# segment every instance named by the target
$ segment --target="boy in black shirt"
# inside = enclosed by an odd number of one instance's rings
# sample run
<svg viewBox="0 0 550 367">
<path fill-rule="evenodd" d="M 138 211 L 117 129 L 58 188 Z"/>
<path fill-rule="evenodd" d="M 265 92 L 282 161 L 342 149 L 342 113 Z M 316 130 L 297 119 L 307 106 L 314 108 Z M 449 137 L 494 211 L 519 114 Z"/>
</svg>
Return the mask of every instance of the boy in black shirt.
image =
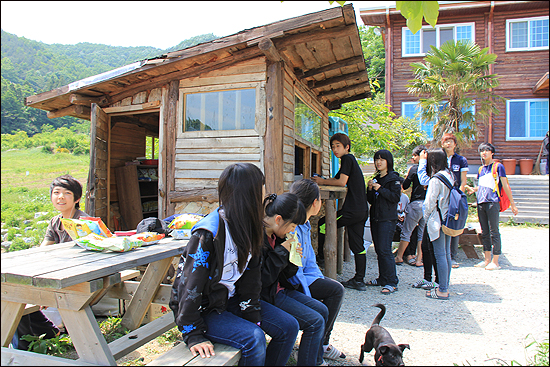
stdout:
<svg viewBox="0 0 550 367">
<path fill-rule="evenodd" d="M 367 290 L 364 282 L 364 278 L 366 270 L 366 251 L 363 244 L 363 236 L 365 223 L 368 217 L 368 209 L 366 195 L 366 187 L 362 171 L 354 156 L 349 153 L 351 142 L 347 135 L 340 133 L 335 133 L 330 140 L 330 145 L 333 152 L 336 157 L 341 159 L 341 165 L 340 169 L 333 179 L 325 179 L 318 177 L 311 178 L 319 185 L 347 186 L 347 192 L 344 203 L 341 209 L 337 211 L 337 228 L 345 226 L 348 236 L 350 248 L 354 254 L 356 270 L 354 278 L 342 283 L 345 287 L 363 291 Z M 324 231 L 325 218 L 324 217 L 319 220 L 319 235 L 318 258 L 322 260 L 325 236 Z"/>
</svg>

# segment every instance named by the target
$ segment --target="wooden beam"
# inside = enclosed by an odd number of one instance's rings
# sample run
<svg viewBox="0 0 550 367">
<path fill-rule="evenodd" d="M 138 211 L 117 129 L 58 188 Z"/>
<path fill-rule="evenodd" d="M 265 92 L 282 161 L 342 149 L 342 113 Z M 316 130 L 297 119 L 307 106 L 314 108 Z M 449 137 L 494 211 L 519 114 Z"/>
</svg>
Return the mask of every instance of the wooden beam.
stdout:
<svg viewBox="0 0 550 367">
<path fill-rule="evenodd" d="M 132 105 L 126 106 L 108 107 L 103 109 L 105 113 L 111 113 L 132 112 L 139 111 L 143 110 L 152 109 L 160 107 L 160 101 L 151 101 L 153 102 L 148 102 L 141 104 Z"/>
<path fill-rule="evenodd" d="M 312 77 L 316 75 L 335 70 L 348 66 L 356 64 L 363 65 L 363 68 L 360 67 L 361 71 L 366 69 L 364 62 L 364 58 L 361 54 L 361 56 L 355 56 L 347 59 L 341 60 L 336 62 L 316 69 L 312 69 L 308 71 L 303 73 L 304 74 L 298 78 L 302 79 Z"/>
<path fill-rule="evenodd" d="M 534 93 L 536 93 L 543 90 L 544 89 L 548 89 L 549 87 L 549 72 L 546 72 L 537 82 L 535 86 L 532 91 Z"/>
<path fill-rule="evenodd" d="M 107 102 L 107 98 L 105 96 L 97 97 L 92 97 L 84 95 L 74 93 L 72 94 L 71 94 L 69 99 L 71 104 L 81 105 L 88 106 L 88 107 L 93 103 L 99 104 L 103 104 Z"/>
<path fill-rule="evenodd" d="M 263 38 L 258 44 L 258 48 L 266 55 L 267 59 L 271 61 L 272 62 L 278 62 L 283 60 L 277 49 L 273 43 L 270 38 Z"/>
<path fill-rule="evenodd" d="M 217 189 L 190 189 L 183 191 L 170 191 L 168 196 L 170 202 L 181 202 L 202 201 L 206 201 L 211 203 L 219 200 L 218 193 Z"/>
<path fill-rule="evenodd" d="M 357 72 L 351 73 L 338 76 L 319 81 L 313 80 L 308 81 L 308 86 L 312 89 L 318 89 L 329 85 L 338 83 L 343 81 L 352 80 L 364 80 L 365 77 L 368 81 L 368 71 L 364 70 Z"/>
<path fill-rule="evenodd" d="M 52 111 L 47 112 L 47 117 L 51 119 L 64 116 L 72 116 L 88 120 L 90 120 L 91 108 L 81 105 L 71 105 L 71 106 L 64 108 Z"/>
<path fill-rule="evenodd" d="M 279 50 L 292 46 L 298 43 L 305 43 L 313 41 L 328 40 L 351 36 L 353 31 L 353 27 L 347 26 L 342 26 L 338 27 L 323 29 L 316 29 L 309 31 L 293 35 L 289 35 L 279 40 L 274 40 L 276 45 Z"/>
<path fill-rule="evenodd" d="M 372 93 L 369 92 L 360 94 L 354 96 L 333 101 L 325 104 L 328 109 L 331 110 L 339 109 L 343 103 L 346 103 L 361 99 L 368 98 L 370 98 L 371 94 Z"/>
<path fill-rule="evenodd" d="M 367 89 L 367 91 L 370 91 L 369 82 L 365 82 L 348 86 L 323 92 L 318 93 L 318 97 L 325 97 L 335 95 L 339 93 L 356 90 L 359 88 L 363 87 Z"/>
<path fill-rule="evenodd" d="M 113 116 L 111 119 L 111 128 L 113 128 L 118 122 L 131 124 L 136 125 L 156 134 L 157 134 L 158 137 L 159 131 L 159 126 L 156 126 L 142 122 L 139 118 L 134 117 L 130 116 Z"/>
<path fill-rule="evenodd" d="M 4 366 L 74 366 L 98 366 L 93 364 L 82 361 L 76 361 L 71 359 L 36 353 L 17 349 L 1 347 L 1 365 Z"/>
</svg>

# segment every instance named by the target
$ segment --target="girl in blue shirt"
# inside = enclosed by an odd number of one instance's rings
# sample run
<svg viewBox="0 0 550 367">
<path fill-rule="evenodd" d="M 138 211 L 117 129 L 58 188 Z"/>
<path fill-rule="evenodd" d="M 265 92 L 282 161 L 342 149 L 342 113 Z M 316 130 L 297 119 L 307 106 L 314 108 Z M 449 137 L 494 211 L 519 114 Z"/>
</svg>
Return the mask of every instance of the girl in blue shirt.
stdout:
<svg viewBox="0 0 550 367">
<path fill-rule="evenodd" d="M 298 289 L 307 295 L 322 302 L 328 309 L 328 315 L 323 344 L 323 359 L 343 360 L 346 356 L 335 348 L 329 343 L 331 332 L 343 301 L 344 293 L 344 288 L 342 284 L 330 278 L 325 278 L 317 265 L 315 253 L 311 243 L 311 225 L 308 219 L 312 216 L 317 215 L 322 205 L 319 186 L 313 181 L 309 179 L 302 179 L 293 183 L 290 188 L 290 193 L 296 194 L 306 209 L 306 223 L 297 226 L 295 232 L 302 247 L 302 266 L 298 268 L 296 275 L 289 280 L 300 287 Z"/>
</svg>

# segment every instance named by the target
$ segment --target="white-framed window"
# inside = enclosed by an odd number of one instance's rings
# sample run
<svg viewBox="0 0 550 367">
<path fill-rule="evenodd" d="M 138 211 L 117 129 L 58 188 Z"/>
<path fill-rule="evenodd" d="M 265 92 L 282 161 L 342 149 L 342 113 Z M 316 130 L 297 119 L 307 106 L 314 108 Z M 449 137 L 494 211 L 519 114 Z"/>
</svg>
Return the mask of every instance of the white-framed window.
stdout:
<svg viewBox="0 0 550 367">
<path fill-rule="evenodd" d="M 420 108 L 418 102 L 402 102 L 402 116 L 417 120 L 419 124 L 420 129 L 427 134 L 428 139 L 433 140 L 433 129 L 435 124 L 435 120 L 427 121 L 422 120 L 420 116 Z M 475 114 L 475 100 L 471 107 L 467 109 L 462 109 L 463 115 L 466 111 L 470 110 L 472 114 Z M 441 104 L 440 108 L 442 108 L 446 102 L 445 101 Z M 459 125 L 459 128 L 463 127 Z"/>
<path fill-rule="evenodd" d="M 255 128 L 256 108 L 256 88 L 247 88 L 243 89 L 235 89 L 184 94 L 184 118 L 183 131 L 187 132 L 196 131 L 227 130 L 242 130 Z"/>
<path fill-rule="evenodd" d="M 406 27 L 402 27 L 402 57 L 425 56 L 430 49 L 431 44 L 432 45 L 438 48 L 446 42 L 450 40 L 456 41 L 463 40 L 469 40 L 475 43 L 475 22 L 470 23 L 448 24 L 438 25 L 434 28 L 427 26 L 422 27 L 415 35 Z"/>
<path fill-rule="evenodd" d="M 506 51 L 522 51 L 545 50 L 549 50 L 549 16 L 544 16 L 538 17 L 516 19 L 506 19 Z"/>
<path fill-rule="evenodd" d="M 549 112 L 548 114 L 549 103 L 549 99 L 512 99 L 506 101 L 506 140 L 538 140 L 543 139 L 549 127 Z"/>
</svg>

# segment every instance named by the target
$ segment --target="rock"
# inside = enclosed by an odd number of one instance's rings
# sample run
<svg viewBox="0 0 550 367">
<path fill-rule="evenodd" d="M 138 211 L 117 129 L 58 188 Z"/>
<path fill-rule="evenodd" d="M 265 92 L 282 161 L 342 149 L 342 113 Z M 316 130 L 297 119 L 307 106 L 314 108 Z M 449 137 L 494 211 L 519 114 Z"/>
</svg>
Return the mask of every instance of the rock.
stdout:
<svg viewBox="0 0 550 367">
<path fill-rule="evenodd" d="M 35 240 L 31 237 L 23 237 L 22 239 L 25 243 L 29 244 L 33 242 Z"/>
<path fill-rule="evenodd" d="M 35 219 L 49 214 L 48 212 L 36 212 L 34 215 L 34 217 Z"/>
<path fill-rule="evenodd" d="M 9 249 L 10 245 L 11 247 L 12 241 L 3 241 L 1 244 L 2 247 L 8 249 Z"/>
<path fill-rule="evenodd" d="M 22 234 L 17 233 L 16 235 L 15 233 L 15 237 L 22 237 Z"/>
<path fill-rule="evenodd" d="M 24 230 L 26 233 L 28 230 L 32 230 L 34 228 L 30 226 L 28 228 L 27 226 Z"/>
<path fill-rule="evenodd" d="M 33 222 L 30 220 L 25 220 L 24 219 L 23 224 L 29 224 Z"/>
<path fill-rule="evenodd" d="M 41 221 L 37 221 L 36 224 L 49 224 L 49 221 L 43 220 L 39 220 Z"/>
<path fill-rule="evenodd" d="M 1 231 L 2 236 L 3 235 L 7 233 L 8 231 L 8 229 L 6 229 L 2 228 Z"/>
</svg>

